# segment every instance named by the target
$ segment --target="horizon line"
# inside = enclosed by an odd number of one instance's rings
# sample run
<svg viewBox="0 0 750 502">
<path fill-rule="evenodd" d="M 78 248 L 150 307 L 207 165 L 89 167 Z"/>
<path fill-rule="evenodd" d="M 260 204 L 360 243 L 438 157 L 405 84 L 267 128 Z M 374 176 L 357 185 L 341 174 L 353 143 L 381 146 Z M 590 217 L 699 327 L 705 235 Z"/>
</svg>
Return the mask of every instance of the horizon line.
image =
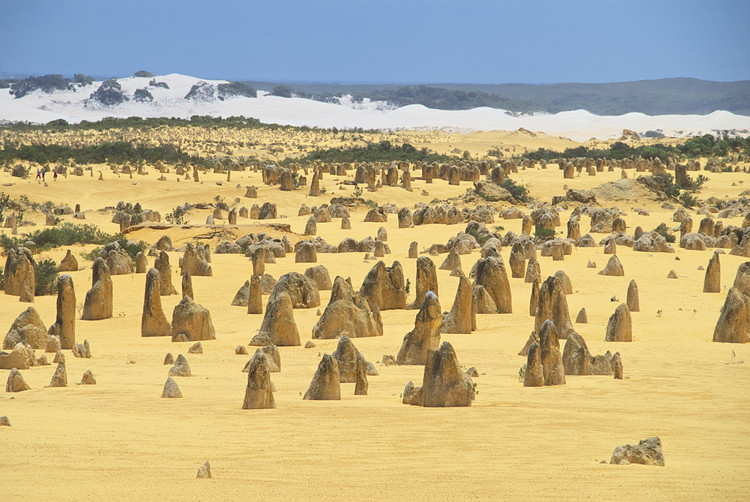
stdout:
<svg viewBox="0 0 750 502">
<path fill-rule="evenodd" d="M 573 81 L 557 82 L 468 82 L 406 81 L 374 81 L 344 80 L 317 80 L 255 79 L 242 77 L 238 78 L 232 78 L 200 76 L 177 72 L 170 72 L 161 74 L 153 73 L 154 77 L 175 74 L 199 79 L 222 80 L 263 84 L 289 84 L 312 85 L 368 85 L 372 86 L 381 85 L 391 85 L 406 86 L 423 85 L 430 86 L 453 85 L 497 86 L 514 85 L 544 86 L 563 85 L 597 85 L 620 84 L 669 80 L 692 80 L 704 82 L 729 84 L 736 83 L 750 82 L 750 79 L 726 81 L 718 80 L 710 80 L 694 77 L 679 76 L 631 80 L 596 82 Z M 84 72 L 68 73 L 45 73 L 0 71 L 0 79 L 20 79 L 48 75 L 72 76 Z M 98 80 L 103 81 L 112 78 L 122 79 L 134 77 L 134 74 L 115 76 L 105 76 L 101 74 L 86 75 Z"/>
</svg>

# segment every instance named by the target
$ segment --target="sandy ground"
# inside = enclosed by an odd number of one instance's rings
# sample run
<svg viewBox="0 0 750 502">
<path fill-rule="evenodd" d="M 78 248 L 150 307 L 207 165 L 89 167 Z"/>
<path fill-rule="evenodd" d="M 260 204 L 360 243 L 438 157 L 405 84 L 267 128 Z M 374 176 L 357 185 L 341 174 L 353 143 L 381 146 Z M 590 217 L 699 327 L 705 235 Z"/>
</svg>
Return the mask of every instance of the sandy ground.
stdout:
<svg viewBox="0 0 750 502">
<path fill-rule="evenodd" d="M 416 311 L 383 311 L 384 337 L 353 340 L 360 351 L 379 368 L 380 376 L 370 377 L 369 396 L 353 396 L 354 384 L 342 384 L 342 401 L 314 402 L 301 400 L 322 355 L 334 351 L 336 340 L 316 341 L 316 348 L 281 347 L 282 371 L 271 376 L 277 390 L 275 410 L 241 410 L 247 374 L 240 372 L 249 357 L 234 355 L 235 346 L 249 343 L 263 317 L 229 305 L 236 291 L 251 274 L 250 260 L 240 255 L 213 255 L 213 278 L 193 277 L 196 301 L 210 309 L 218 339 L 203 343 L 204 355 L 186 354 L 190 343 L 173 343 L 167 338 L 140 338 L 145 275 L 114 276 L 114 318 L 76 323 L 76 339 L 90 341 L 93 358 L 82 361 L 66 351 L 69 387 L 46 389 L 56 366 L 36 367 L 22 372 L 32 389 L 18 394 L 0 393 L 0 415 L 7 415 L 13 427 L 0 429 L 2 499 L 23 500 L 40 491 L 33 483 L 44 480 L 44 498 L 58 500 L 235 500 L 252 494 L 269 499 L 383 500 L 388 499 L 496 499 L 745 500 L 750 490 L 750 346 L 711 343 L 712 333 L 726 294 L 702 294 L 703 272 L 712 252 L 677 250 L 676 254 L 637 253 L 620 245 L 618 251 L 626 277 L 598 276 L 608 258 L 601 247 L 577 249 L 561 263 L 540 257 L 543 278 L 562 268 L 571 277 L 575 293 L 567 297 L 572 318 L 585 306 L 590 323 L 575 326 L 594 354 L 620 351 L 624 365 L 625 380 L 596 376 L 568 376 L 564 387 L 524 388 L 517 375 L 526 358 L 517 355 L 534 326 L 528 311 L 530 284 L 512 278 L 513 314 L 478 315 L 478 330 L 470 335 L 442 335 L 454 345 L 461 365 L 478 369 L 476 400 L 471 408 L 433 409 L 402 405 L 400 395 L 408 380 L 421 384 L 422 366 L 380 367 L 381 356 L 398 352 L 403 336 L 412 329 Z M 271 200 L 279 203 L 279 220 L 301 234 L 307 217 L 296 216 L 300 204 L 317 205 L 352 189 L 338 190 L 335 176 L 326 175 L 322 183 L 329 193 L 319 198 L 307 197 L 307 189 L 289 193 L 261 185 L 260 174 L 234 172 L 230 183 L 216 186 L 226 175 L 202 175 L 202 183 L 157 180 L 153 171 L 147 176 L 70 177 L 45 186 L 0 174 L 4 192 L 37 202 L 80 203 L 89 221 L 114 234 L 118 229 L 99 209 L 124 199 L 166 213 L 182 202 L 211 202 L 217 195 L 238 206 Z M 416 260 L 406 258 L 409 242 L 417 240 L 422 248 L 455 235 L 464 225 L 430 225 L 400 230 L 394 214 L 385 225 L 392 253 L 385 262 L 400 261 L 413 285 Z M 620 178 L 619 171 L 565 181 L 556 166 L 546 170 L 523 171 L 513 178 L 528 185 L 533 196 L 545 200 L 563 192 L 563 184 L 584 188 Z M 633 279 L 639 284 L 641 312 L 633 313 L 633 343 L 604 343 L 606 322 Z M 658 434 L 663 445 L 666 467 L 608 465 L 614 447 Z M 364 197 L 401 206 L 461 194 L 472 184 L 451 187 L 437 179 L 431 186 L 415 180 L 413 192 L 387 187 Z M 317 255 L 333 276 L 349 276 L 357 287 L 374 262 L 363 262 L 363 253 Z M 626 212 L 629 233 L 639 224 L 649 231 L 673 213 L 645 200 L 615 203 Z M 161 365 L 167 352 L 186 355 L 195 376 L 177 379 L 184 399 L 160 399 L 169 366 Z M 338 220 L 318 225 L 318 231 L 329 243 L 375 235 L 380 224 L 363 222 L 364 210 L 352 214 L 352 230 L 342 232 Z M 700 196 L 739 194 L 743 174 L 711 175 Z M 441 306 L 448 311 L 452 305 L 458 280 L 442 270 L 438 271 Z M 82 270 L 72 273 L 79 306 L 91 284 L 91 262 L 79 258 Z M 26 306 L 10 296 L 0 296 L 0 320 L 8 326 Z M 317 309 L 294 310 L 303 345 L 311 336 Z M 723 289 L 727 290 L 743 257 L 721 255 Z M 266 268 L 274 276 L 307 268 L 289 255 Z M 39 297 L 34 304 L 47 326 L 55 321 L 55 297 Z M 188 241 L 196 231 L 167 230 L 177 247 Z M 152 243 L 164 232 L 145 229 L 129 235 Z M 199 465 L 210 460 L 214 479 L 194 479 Z M 86 369 L 94 371 L 97 386 L 74 386 Z M 243 199 L 244 185 L 259 185 L 259 200 Z M 168 319 L 179 298 L 175 295 L 161 298 Z M 495 224 L 519 233 L 521 220 L 496 220 Z M 179 290 L 178 253 L 170 253 L 174 283 Z M 241 219 L 237 237 L 256 230 L 254 223 Z M 190 223 L 204 223 L 208 211 L 195 211 L 187 217 Z M 479 256 L 477 251 L 461 258 L 466 273 Z M 635 205 L 652 209 L 651 216 L 639 216 L 631 210 Z M 47 255 L 60 261 L 66 249 L 56 249 Z M 43 227 L 38 214 L 35 227 L 21 227 L 21 233 Z M 582 233 L 588 232 L 589 218 L 583 218 Z M 321 292 L 322 311 L 330 294 Z M 589 259 L 597 263 L 598 269 L 585 268 Z M 92 247 L 73 246 L 74 254 Z M 672 268 L 679 279 L 666 279 Z M 10 372 L 0 369 L 1 383 Z M 433 259 L 439 267 L 445 255 Z"/>
</svg>

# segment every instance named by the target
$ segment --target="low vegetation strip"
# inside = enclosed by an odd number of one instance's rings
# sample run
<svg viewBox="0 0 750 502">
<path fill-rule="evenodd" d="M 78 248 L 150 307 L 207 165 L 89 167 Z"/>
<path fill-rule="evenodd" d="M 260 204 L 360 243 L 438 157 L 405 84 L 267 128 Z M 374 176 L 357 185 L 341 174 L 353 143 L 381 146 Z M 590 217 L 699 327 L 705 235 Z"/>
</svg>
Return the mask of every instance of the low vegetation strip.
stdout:
<svg viewBox="0 0 750 502">
<path fill-rule="evenodd" d="M 407 143 L 400 145 L 393 145 L 388 141 L 370 144 L 362 148 L 332 148 L 315 151 L 301 158 L 289 158 L 281 162 L 286 165 L 291 162 L 306 163 L 317 161 L 328 163 L 340 162 L 383 162 L 402 161 L 415 162 L 419 161 L 430 163 L 434 161 L 441 162 L 454 162 L 459 159 L 453 156 L 441 155 L 429 152 L 426 148 L 418 149 Z"/>
</svg>

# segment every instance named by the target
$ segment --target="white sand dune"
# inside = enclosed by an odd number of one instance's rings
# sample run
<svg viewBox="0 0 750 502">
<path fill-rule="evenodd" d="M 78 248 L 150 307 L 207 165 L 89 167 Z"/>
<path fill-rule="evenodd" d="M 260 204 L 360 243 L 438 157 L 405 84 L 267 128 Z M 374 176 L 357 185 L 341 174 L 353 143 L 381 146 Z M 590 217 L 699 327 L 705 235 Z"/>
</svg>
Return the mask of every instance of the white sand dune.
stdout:
<svg viewBox="0 0 750 502">
<path fill-rule="evenodd" d="M 598 116 L 581 109 L 553 114 L 516 115 L 503 110 L 484 107 L 459 111 L 437 110 L 415 105 L 393 108 L 366 102 L 355 105 L 343 99 L 341 104 L 320 102 L 301 98 L 282 98 L 261 93 L 257 98 L 236 97 L 224 100 L 195 101 L 183 99 L 191 87 L 202 79 L 176 74 L 154 77 L 169 85 L 169 89 L 149 87 L 150 78 L 129 77 L 118 80 L 129 101 L 112 108 L 86 101 L 102 82 L 72 91 L 57 91 L 50 94 L 36 91 L 17 100 L 7 92 L 0 92 L 0 121 L 25 121 L 42 123 L 61 118 L 71 122 L 100 120 L 105 117 L 173 117 L 188 118 L 193 115 L 207 115 L 220 117 L 243 116 L 256 118 L 265 123 L 330 128 L 401 129 L 440 129 L 461 132 L 527 129 L 581 141 L 591 138 L 608 139 L 619 137 L 624 127 L 642 133 L 651 130 L 659 130 L 669 136 L 690 136 L 723 130 L 750 131 L 750 117 L 719 110 L 707 115 L 670 115 L 650 116 L 640 113 L 630 113 L 619 116 Z M 154 102 L 142 103 L 133 100 L 134 91 L 146 87 L 154 97 Z M 219 80 L 202 80 L 214 85 L 226 82 Z"/>
</svg>

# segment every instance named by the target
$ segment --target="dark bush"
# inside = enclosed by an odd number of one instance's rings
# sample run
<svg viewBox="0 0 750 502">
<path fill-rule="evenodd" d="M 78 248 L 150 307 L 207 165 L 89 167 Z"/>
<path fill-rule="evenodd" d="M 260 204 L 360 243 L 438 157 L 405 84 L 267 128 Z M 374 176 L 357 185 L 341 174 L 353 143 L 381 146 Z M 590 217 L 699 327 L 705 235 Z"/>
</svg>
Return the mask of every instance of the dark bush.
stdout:
<svg viewBox="0 0 750 502">
<path fill-rule="evenodd" d="M 31 233 L 25 234 L 25 240 L 30 240 L 34 242 L 39 249 L 47 249 L 76 244 L 105 244 L 115 239 L 115 236 L 102 232 L 97 226 L 92 224 L 76 225 L 69 223 L 64 223 L 58 226 L 35 231 Z"/>
<path fill-rule="evenodd" d="M 39 261 L 38 261 L 35 268 L 35 296 L 53 295 L 57 293 L 57 263 L 53 260 L 49 258 Z"/>
<path fill-rule="evenodd" d="M 405 143 L 400 146 L 394 146 L 388 140 L 377 143 L 372 143 L 363 148 L 351 148 L 347 149 L 333 148 L 313 152 L 299 159 L 289 158 L 280 163 L 285 164 L 292 162 L 308 162 L 319 161 L 328 163 L 343 162 L 387 162 L 396 161 L 449 162 L 454 161 L 458 158 L 428 152 L 425 148 L 418 150 L 412 145 Z"/>
<path fill-rule="evenodd" d="M 377 101 L 385 101 L 400 106 L 415 104 L 420 104 L 432 109 L 455 110 L 464 110 L 484 106 L 509 110 L 521 110 L 528 111 L 536 107 L 530 103 L 522 100 L 510 99 L 501 95 L 477 90 L 468 90 L 450 89 L 420 85 L 415 86 L 404 86 L 394 90 L 387 89 L 383 90 L 377 90 L 369 95 L 370 99 Z"/>
<path fill-rule="evenodd" d="M 97 101 L 106 106 L 115 106 L 120 104 L 129 99 L 123 94 L 121 86 L 116 79 L 113 78 L 103 82 L 95 92 L 91 94 L 90 99 Z"/>
<path fill-rule="evenodd" d="M 51 128 L 54 127 L 61 127 L 68 126 L 69 124 L 65 119 L 59 118 L 61 119 L 56 119 L 49 122 L 46 125 Z"/>
<path fill-rule="evenodd" d="M 661 130 L 650 130 L 645 132 L 643 136 L 646 138 L 661 138 L 665 137 L 665 136 Z"/>
<path fill-rule="evenodd" d="M 66 78 L 61 75 L 47 75 L 36 77 L 33 76 L 14 82 L 11 86 L 10 94 L 15 96 L 16 100 L 36 90 L 41 90 L 49 94 L 55 90 L 65 90 L 72 89 L 71 80 Z"/>
<path fill-rule="evenodd" d="M 176 225 L 181 225 L 185 223 L 184 217 L 186 213 L 186 210 L 184 206 L 177 206 L 174 210 L 169 213 L 167 213 L 165 218 L 168 223 Z"/>
<path fill-rule="evenodd" d="M 133 260 L 136 256 L 139 252 L 144 252 L 148 249 L 148 244 L 143 241 L 140 241 L 136 243 L 125 238 L 119 238 L 118 241 L 122 249 L 124 249 Z"/>
<path fill-rule="evenodd" d="M 527 188 L 523 185 L 515 182 L 509 178 L 506 178 L 501 185 L 504 188 L 509 191 L 514 198 L 515 199 L 520 202 L 527 202 L 530 200 Z"/>
<path fill-rule="evenodd" d="M 547 240 L 553 239 L 555 235 L 555 229 L 537 228 L 535 231 L 535 237 Z"/>
<path fill-rule="evenodd" d="M 153 78 L 150 82 L 149 80 L 149 86 L 154 87 L 164 88 L 165 89 L 169 89 L 169 87 L 167 83 L 163 82 L 158 82 L 154 79 Z"/>
<path fill-rule="evenodd" d="M 665 194 L 671 197 L 678 197 L 680 188 L 674 183 L 674 177 L 670 174 L 659 174 L 651 176 L 652 178 Z"/>
<path fill-rule="evenodd" d="M 73 79 L 73 83 L 79 86 L 79 87 L 83 87 L 88 85 L 92 85 L 94 81 L 93 77 L 87 76 L 81 73 L 79 73 L 74 75 Z"/>
<path fill-rule="evenodd" d="M 213 99 L 216 95 L 216 91 L 215 87 L 211 84 L 203 81 L 199 81 L 191 87 L 190 91 L 186 95 L 184 99 L 193 100 L 198 100 L 209 101 Z"/>
<path fill-rule="evenodd" d="M 7 207 L 8 207 L 10 200 L 10 196 L 4 193 L 5 192 L 0 192 L 0 222 L 1 224 L 4 220 L 4 212 Z"/>
<path fill-rule="evenodd" d="M 693 208 L 700 203 L 697 198 L 693 194 L 688 191 L 684 191 L 679 195 L 678 200 L 685 206 L 689 208 Z"/>
<path fill-rule="evenodd" d="M 654 229 L 654 231 L 662 236 L 669 243 L 674 243 L 676 239 L 675 235 L 670 232 L 668 228 L 665 224 L 661 224 Z"/>
<path fill-rule="evenodd" d="M 271 90 L 271 95 L 281 97 L 287 98 L 291 98 L 293 93 L 293 88 L 288 85 L 277 85 Z"/>
<path fill-rule="evenodd" d="M 218 96 L 220 100 L 222 100 L 228 97 L 236 96 L 251 97 L 256 97 L 257 93 L 256 89 L 250 85 L 240 82 L 231 82 L 227 84 L 218 84 Z"/>
<path fill-rule="evenodd" d="M 137 89 L 134 94 L 135 101 L 140 102 L 149 102 L 153 101 L 153 96 L 148 90 L 144 88 L 145 89 Z"/>
<path fill-rule="evenodd" d="M 135 259 L 136 255 L 140 252 L 145 252 L 149 245 L 143 241 L 141 241 L 134 243 L 123 237 L 118 238 L 120 239 L 115 239 L 119 244 L 121 248 L 127 252 L 131 259 Z M 97 247 L 88 252 L 81 253 L 83 258 L 93 261 L 99 256 L 99 254 L 103 249 L 103 247 Z M 107 244 L 108 244 L 115 241 L 108 241 Z"/>
<path fill-rule="evenodd" d="M 174 163 L 183 162 L 191 162 L 202 165 L 206 162 L 204 158 L 189 155 L 173 145 L 165 145 L 157 147 L 136 146 L 128 142 L 108 142 L 93 146 L 76 148 L 60 145 L 23 145 L 18 147 L 8 144 L 5 149 L 0 149 L 0 161 L 24 160 L 41 164 L 46 164 L 71 160 L 79 164 L 103 163 L 107 161 L 120 163 L 144 161 L 154 163 L 158 161 Z"/>
</svg>

